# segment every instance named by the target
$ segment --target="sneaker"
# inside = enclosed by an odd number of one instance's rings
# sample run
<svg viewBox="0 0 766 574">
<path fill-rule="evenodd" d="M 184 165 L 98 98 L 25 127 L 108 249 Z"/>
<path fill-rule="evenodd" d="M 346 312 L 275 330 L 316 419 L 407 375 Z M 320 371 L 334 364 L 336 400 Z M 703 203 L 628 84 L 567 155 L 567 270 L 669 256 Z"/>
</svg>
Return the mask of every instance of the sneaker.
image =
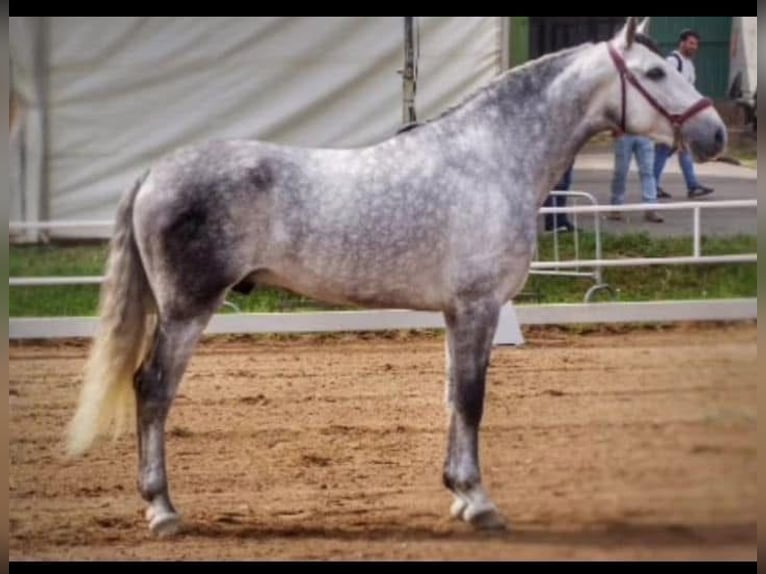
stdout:
<svg viewBox="0 0 766 574">
<path fill-rule="evenodd" d="M 662 223 L 664 220 L 661 216 L 654 211 L 646 211 L 644 215 L 644 219 L 647 221 L 655 223 Z"/>
<path fill-rule="evenodd" d="M 671 199 L 672 195 L 666 192 L 660 187 L 658 185 L 657 190 L 657 198 L 660 199 Z"/>
<path fill-rule="evenodd" d="M 560 231 L 569 232 L 574 232 L 575 230 L 575 226 L 570 222 L 568 221 L 563 224 L 564 229 L 560 229 Z"/>
<path fill-rule="evenodd" d="M 688 198 L 692 199 L 695 198 L 704 196 L 713 193 L 714 189 L 702 185 L 698 185 L 698 186 L 688 191 Z"/>
<path fill-rule="evenodd" d="M 574 225 L 569 221 L 565 221 L 558 224 L 555 228 L 555 232 L 573 232 L 575 229 Z M 553 233 L 554 229 L 546 227 L 545 230 L 546 233 Z"/>
</svg>

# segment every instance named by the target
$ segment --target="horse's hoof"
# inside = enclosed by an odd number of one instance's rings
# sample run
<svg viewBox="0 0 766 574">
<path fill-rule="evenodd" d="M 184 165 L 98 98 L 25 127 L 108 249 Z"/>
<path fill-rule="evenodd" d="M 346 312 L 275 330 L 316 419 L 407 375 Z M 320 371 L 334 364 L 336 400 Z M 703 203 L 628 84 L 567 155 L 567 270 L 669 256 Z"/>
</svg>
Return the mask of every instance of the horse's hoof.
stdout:
<svg viewBox="0 0 766 574">
<path fill-rule="evenodd" d="M 174 536 L 179 531 L 180 525 L 180 517 L 176 514 L 166 514 L 154 518 L 150 523 L 150 530 L 156 537 L 163 538 Z"/>
<path fill-rule="evenodd" d="M 474 527 L 481 530 L 490 530 L 499 531 L 506 530 L 506 521 L 500 512 L 492 507 L 473 514 L 469 511 L 464 514 L 464 519 Z"/>
<path fill-rule="evenodd" d="M 174 535 L 179 531 L 180 525 L 180 516 L 175 513 L 164 513 L 155 515 L 151 508 L 147 509 L 146 516 L 149 521 L 149 527 L 152 534 L 160 538 L 170 537 Z"/>
<path fill-rule="evenodd" d="M 450 514 L 453 518 L 463 520 L 464 518 L 464 514 L 469 504 L 462 499 L 457 496 L 450 507 Z"/>
</svg>

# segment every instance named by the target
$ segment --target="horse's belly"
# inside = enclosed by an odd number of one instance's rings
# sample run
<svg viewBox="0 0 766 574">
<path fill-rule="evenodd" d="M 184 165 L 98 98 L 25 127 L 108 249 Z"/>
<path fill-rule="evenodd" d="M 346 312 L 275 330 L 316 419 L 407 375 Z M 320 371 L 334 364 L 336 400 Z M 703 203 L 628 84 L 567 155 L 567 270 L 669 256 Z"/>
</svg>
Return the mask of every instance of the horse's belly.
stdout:
<svg viewBox="0 0 766 574">
<path fill-rule="evenodd" d="M 290 269 L 275 269 L 260 273 L 257 279 L 258 283 L 281 287 L 318 301 L 339 305 L 372 308 L 400 308 L 424 310 L 439 310 L 444 307 L 445 295 L 444 285 L 440 278 L 432 276 L 401 276 L 397 278 L 390 277 L 385 278 L 378 275 L 345 273 L 340 276 L 330 273 L 326 274 L 305 268 L 296 268 Z"/>
</svg>

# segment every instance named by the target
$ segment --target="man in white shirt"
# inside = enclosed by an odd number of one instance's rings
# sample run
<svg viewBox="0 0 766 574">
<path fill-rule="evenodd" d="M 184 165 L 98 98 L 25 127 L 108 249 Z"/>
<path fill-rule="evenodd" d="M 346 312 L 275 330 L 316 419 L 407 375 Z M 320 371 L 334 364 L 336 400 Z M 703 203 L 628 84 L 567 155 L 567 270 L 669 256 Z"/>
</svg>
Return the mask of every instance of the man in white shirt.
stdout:
<svg viewBox="0 0 766 574">
<path fill-rule="evenodd" d="M 694 86 L 696 79 L 695 69 L 693 59 L 696 55 L 699 48 L 700 36 L 695 30 L 686 29 L 680 33 L 678 48 L 667 56 L 667 60 Z M 702 185 L 697 181 L 692 158 L 688 151 L 678 150 L 678 157 L 687 188 L 688 199 L 694 199 L 712 193 L 713 189 Z M 666 161 L 676 150 L 664 144 L 657 144 L 655 151 L 654 174 L 657 186 L 657 197 L 667 199 L 673 197 L 659 186 L 660 180 Z"/>
</svg>

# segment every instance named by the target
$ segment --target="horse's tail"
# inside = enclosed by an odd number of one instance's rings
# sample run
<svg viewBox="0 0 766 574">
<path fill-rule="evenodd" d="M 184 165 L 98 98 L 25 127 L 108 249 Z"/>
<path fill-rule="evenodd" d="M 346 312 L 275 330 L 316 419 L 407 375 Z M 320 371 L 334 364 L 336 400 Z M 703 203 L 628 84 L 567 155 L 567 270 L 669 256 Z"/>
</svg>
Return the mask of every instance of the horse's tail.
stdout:
<svg viewBox="0 0 766 574">
<path fill-rule="evenodd" d="M 144 357 L 156 326 L 156 306 L 137 247 L 132 221 L 134 201 L 147 175 L 147 171 L 124 197 L 118 207 L 105 278 L 100 294 L 98 327 L 85 368 L 77 410 L 68 427 L 67 448 L 70 457 L 84 453 L 100 435 L 107 434 L 110 428 L 115 439 L 122 434 L 129 419 L 135 412 L 135 394 L 133 388 L 133 376 Z"/>
</svg>

